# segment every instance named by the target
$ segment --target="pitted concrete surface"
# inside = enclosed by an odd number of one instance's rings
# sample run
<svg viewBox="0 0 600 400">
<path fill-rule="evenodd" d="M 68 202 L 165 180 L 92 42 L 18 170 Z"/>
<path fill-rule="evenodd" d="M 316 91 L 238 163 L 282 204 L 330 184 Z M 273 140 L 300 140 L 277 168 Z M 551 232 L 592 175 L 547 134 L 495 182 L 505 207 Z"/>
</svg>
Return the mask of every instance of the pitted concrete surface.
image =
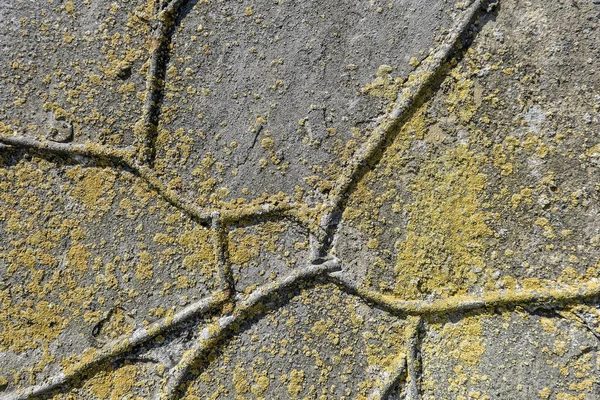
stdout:
<svg viewBox="0 0 600 400">
<path fill-rule="evenodd" d="M 600 338 L 600 230 L 598 205 L 600 189 L 600 4 L 592 0 L 528 1 L 294 1 L 39 1 L 5 0 L 0 11 L 0 316 L 0 399 L 596 399 L 600 397 L 598 345 Z"/>
</svg>

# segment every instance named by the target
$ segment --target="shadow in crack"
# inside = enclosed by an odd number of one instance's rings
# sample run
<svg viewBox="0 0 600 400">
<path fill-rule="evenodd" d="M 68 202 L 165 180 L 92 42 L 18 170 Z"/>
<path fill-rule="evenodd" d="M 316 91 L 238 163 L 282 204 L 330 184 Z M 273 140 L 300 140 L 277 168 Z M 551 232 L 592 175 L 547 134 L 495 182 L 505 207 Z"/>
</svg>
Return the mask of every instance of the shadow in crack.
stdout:
<svg viewBox="0 0 600 400">
<path fill-rule="evenodd" d="M 420 107 L 437 93 L 443 81 L 457 64 L 462 60 L 480 30 L 490 21 L 495 21 L 500 10 L 500 5 L 492 1 L 484 1 L 479 9 L 473 16 L 469 22 L 469 28 L 460 35 L 449 56 L 450 62 L 445 63 L 435 71 L 427 86 L 416 94 L 409 107 L 392 125 L 387 131 L 385 139 L 370 156 L 360 162 L 358 169 L 352 175 L 352 182 L 342 194 L 341 201 L 333 211 L 327 229 L 324 244 L 320 250 L 320 255 L 323 256 L 330 251 L 344 210 L 350 198 L 357 188 L 358 183 L 363 179 L 365 175 L 379 164 L 386 150 L 394 141 L 398 135 L 403 125 L 409 121 Z"/>
</svg>

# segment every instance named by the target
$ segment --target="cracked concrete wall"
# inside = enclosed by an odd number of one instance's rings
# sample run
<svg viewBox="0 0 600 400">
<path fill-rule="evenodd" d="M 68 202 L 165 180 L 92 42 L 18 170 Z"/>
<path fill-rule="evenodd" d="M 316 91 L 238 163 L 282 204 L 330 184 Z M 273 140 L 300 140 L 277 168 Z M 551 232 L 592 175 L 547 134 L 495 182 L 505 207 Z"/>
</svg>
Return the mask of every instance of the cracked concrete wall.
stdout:
<svg viewBox="0 0 600 400">
<path fill-rule="evenodd" d="M 600 163 L 600 5 L 595 0 L 523 1 L 370 0 L 296 1 L 285 0 L 51 1 L 4 0 L 0 12 L 0 299 L 0 399 L 595 399 L 599 398 L 600 280 L 599 169 Z"/>
</svg>

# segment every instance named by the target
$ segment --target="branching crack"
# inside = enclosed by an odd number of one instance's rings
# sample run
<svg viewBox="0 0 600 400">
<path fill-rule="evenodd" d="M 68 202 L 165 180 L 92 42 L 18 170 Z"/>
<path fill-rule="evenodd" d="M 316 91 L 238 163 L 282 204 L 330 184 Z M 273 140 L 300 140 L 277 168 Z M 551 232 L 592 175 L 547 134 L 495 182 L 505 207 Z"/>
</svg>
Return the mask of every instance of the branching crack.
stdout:
<svg viewBox="0 0 600 400">
<path fill-rule="evenodd" d="M 185 322 L 220 309 L 219 318 L 200 331 L 198 338 L 160 383 L 155 397 L 162 400 L 178 398 L 189 381 L 197 375 L 196 365 L 221 342 L 232 327 L 251 318 L 258 304 L 286 289 L 296 288 L 303 282 L 317 277 L 366 302 L 407 320 L 406 352 L 395 359 L 380 388 L 372 393 L 372 398 L 387 398 L 406 375 L 406 398 L 413 400 L 421 398 L 419 383 L 421 373 L 420 336 L 425 316 L 521 305 L 564 307 L 571 304 L 597 300 L 600 296 L 600 281 L 593 279 L 581 285 L 532 290 L 491 292 L 481 296 L 460 296 L 431 301 L 407 300 L 373 291 L 360 286 L 343 272 L 341 263 L 335 258 L 329 257 L 340 219 L 351 191 L 370 167 L 377 164 L 379 155 L 401 126 L 425 100 L 445 71 L 445 64 L 458 50 L 459 45 L 480 12 L 489 12 L 497 3 L 475 0 L 464 13 L 440 47 L 422 62 L 414 77 L 399 95 L 394 109 L 381 118 L 366 143 L 347 164 L 337 180 L 325 204 L 309 209 L 303 205 L 293 203 L 277 205 L 270 204 L 246 205 L 233 209 L 204 209 L 176 193 L 163 183 L 152 166 L 156 155 L 156 136 L 165 82 L 165 74 L 171 37 L 177 23 L 177 14 L 187 0 L 172 0 L 158 5 L 154 40 L 146 86 L 147 92 L 142 119 L 137 128 L 135 145 L 131 148 L 118 149 L 94 144 L 73 144 L 42 141 L 22 136 L 0 135 L 1 145 L 72 157 L 78 156 L 109 163 L 132 172 L 143 180 L 163 199 L 201 225 L 210 227 L 215 262 L 219 273 L 220 291 L 187 307 L 171 316 L 105 346 L 91 357 L 74 365 L 44 383 L 0 396 L 1 400 L 23 400 L 44 395 L 71 384 L 102 363 L 113 361 Z M 313 251 L 313 263 L 283 278 L 264 285 L 245 297 L 236 293 L 230 263 L 227 256 L 227 230 L 230 225 L 246 220 L 264 220 L 273 218 L 296 220 L 309 230 Z M 242 163 L 246 163 L 263 127 L 256 127 L 255 136 Z M 600 336 L 581 315 L 575 314 L 599 341 Z M 156 362 L 148 357 L 139 362 Z M 322 216 L 316 224 L 312 216 Z"/>
<path fill-rule="evenodd" d="M 354 156 L 347 164 L 335 183 L 326 205 L 329 210 L 321 222 L 323 230 L 326 234 L 322 239 L 324 248 L 320 253 L 325 253 L 330 249 L 333 238 L 337 230 L 337 217 L 344 209 L 348 198 L 348 194 L 362 178 L 369 169 L 369 166 L 377 163 L 380 152 L 394 135 L 398 132 L 401 125 L 407 121 L 414 112 L 428 98 L 428 92 L 445 73 L 445 63 L 456 53 L 462 38 L 480 13 L 487 10 L 483 7 L 487 4 L 485 0 L 475 0 L 464 13 L 438 49 L 423 61 L 413 75 L 416 79 L 408 80 L 406 85 L 398 95 L 395 107 L 386 115 L 382 117 L 365 144 L 358 150 Z"/>
<path fill-rule="evenodd" d="M 238 303 L 231 314 L 223 316 L 213 323 L 202 330 L 197 341 L 184 355 L 178 363 L 161 383 L 155 398 L 157 400 L 169 400 L 178 398 L 185 379 L 194 367 L 221 339 L 224 334 L 234 323 L 239 324 L 252 315 L 253 308 L 266 299 L 281 290 L 294 287 L 304 281 L 339 269 L 339 264 L 337 260 L 331 260 L 322 264 L 310 265 L 274 282 L 262 286 L 240 301 Z"/>
</svg>

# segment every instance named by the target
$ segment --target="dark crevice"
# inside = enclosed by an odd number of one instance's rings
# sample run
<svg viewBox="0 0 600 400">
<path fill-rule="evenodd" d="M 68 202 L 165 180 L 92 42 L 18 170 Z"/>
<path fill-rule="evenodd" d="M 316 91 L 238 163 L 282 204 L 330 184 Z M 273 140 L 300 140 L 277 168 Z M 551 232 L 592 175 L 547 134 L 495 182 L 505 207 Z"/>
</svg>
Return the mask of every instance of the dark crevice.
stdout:
<svg viewBox="0 0 600 400">
<path fill-rule="evenodd" d="M 198 0 L 186 1 L 175 0 L 159 7 L 157 14 L 164 13 L 153 33 L 153 39 L 157 42 L 157 46 L 151 56 L 147 80 L 147 88 L 148 92 L 144 108 L 144 128 L 146 136 L 142 147 L 143 154 L 141 154 L 142 160 L 153 167 L 157 151 L 156 146 L 156 142 L 158 134 L 158 128 L 164 95 L 166 72 L 170 59 L 170 47 L 173 35 L 182 20 L 189 12 L 193 6 Z M 169 7 L 173 7 L 171 11 L 167 11 Z"/>
<path fill-rule="evenodd" d="M 243 161 L 236 166 L 238 166 L 246 164 L 250 156 L 250 155 L 256 144 L 260 133 L 265 125 L 260 124 L 256 129 L 254 137 L 250 147 L 248 149 L 246 153 L 246 155 Z"/>
</svg>

